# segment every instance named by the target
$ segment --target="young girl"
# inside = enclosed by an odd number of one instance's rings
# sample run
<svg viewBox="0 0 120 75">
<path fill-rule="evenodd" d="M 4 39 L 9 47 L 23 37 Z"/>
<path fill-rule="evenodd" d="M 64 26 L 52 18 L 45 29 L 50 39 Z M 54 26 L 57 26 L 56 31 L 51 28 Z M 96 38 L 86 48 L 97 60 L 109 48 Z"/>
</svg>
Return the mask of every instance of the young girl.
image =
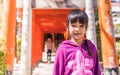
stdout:
<svg viewBox="0 0 120 75">
<path fill-rule="evenodd" d="M 68 15 L 67 20 L 67 27 L 68 33 L 69 35 L 68 40 L 63 41 L 59 47 L 57 51 L 54 63 L 54 68 L 53 75 L 101 75 L 99 63 L 98 56 L 98 54 L 95 46 L 90 40 L 86 39 L 85 38 L 86 32 L 88 25 L 88 17 L 86 13 L 85 12 L 78 9 L 73 9 L 73 11 L 72 9 Z"/>
</svg>

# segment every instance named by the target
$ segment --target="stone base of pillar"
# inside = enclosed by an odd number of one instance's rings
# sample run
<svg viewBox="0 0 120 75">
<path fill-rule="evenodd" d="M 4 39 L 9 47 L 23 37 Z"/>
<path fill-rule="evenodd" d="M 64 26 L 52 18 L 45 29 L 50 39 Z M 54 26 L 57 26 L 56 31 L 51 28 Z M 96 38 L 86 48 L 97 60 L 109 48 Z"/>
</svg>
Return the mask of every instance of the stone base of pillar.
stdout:
<svg viewBox="0 0 120 75">
<path fill-rule="evenodd" d="M 104 75 L 119 75 L 119 73 L 118 68 L 104 68 Z"/>
</svg>

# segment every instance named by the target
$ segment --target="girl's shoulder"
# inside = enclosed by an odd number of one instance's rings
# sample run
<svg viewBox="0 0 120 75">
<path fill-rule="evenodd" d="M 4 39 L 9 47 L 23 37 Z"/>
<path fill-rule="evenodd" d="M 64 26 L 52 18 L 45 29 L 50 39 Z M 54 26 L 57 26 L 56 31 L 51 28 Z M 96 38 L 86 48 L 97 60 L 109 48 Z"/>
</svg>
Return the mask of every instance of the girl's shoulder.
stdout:
<svg viewBox="0 0 120 75">
<path fill-rule="evenodd" d="M 92 40 L 86 39 L 89 46 L 92 47 L 90 46 L 95 46 L 93 42 L 91 41 Z"/>
<path fill-rule="evenodd" d="M 65 40 L 60 43 L 59 44 L 58 48 L 62 48 L 66 46 L 64 45 L 68 42 Z"/>
<path fill-rule="evenodd" d="M 70 42 L 67 40 L 62 41 L 60 44 L 59 42 L 59 47 L 57 48 L 62 48 L 66 47 L 66 45 Z"/>
<path fill-rule="evenodd" d="M 88 47 L 89 45 L 90 50 L 94 52 L 95 51 L 97 51 L 97 49 L 95 45 L 91 40 L 87 39 Z"/>
</svg>

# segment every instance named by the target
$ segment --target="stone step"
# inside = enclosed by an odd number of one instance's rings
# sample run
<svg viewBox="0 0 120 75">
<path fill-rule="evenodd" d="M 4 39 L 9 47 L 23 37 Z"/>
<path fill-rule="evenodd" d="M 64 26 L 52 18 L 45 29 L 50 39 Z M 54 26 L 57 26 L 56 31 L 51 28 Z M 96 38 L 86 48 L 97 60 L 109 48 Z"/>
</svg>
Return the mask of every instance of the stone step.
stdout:
<svg viewBox="0 0 120 75">
<path fill-rule="evenodd" d="M 19 70 L 17 71 L 13 71 L 13 75 L 20 75 L 21 71 Z"/>
</svg>

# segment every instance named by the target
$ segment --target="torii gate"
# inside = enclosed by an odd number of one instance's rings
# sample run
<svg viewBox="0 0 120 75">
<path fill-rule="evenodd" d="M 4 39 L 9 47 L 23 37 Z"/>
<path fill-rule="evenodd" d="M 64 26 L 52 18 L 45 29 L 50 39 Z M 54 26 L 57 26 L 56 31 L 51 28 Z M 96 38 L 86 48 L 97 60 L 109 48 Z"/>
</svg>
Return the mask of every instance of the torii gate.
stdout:
<svg viewBox="0 0 120 75">
<path fill-rule="evenodd" d="M 100 1 L 98 0 L 99 8 L 99 10 L 100 22 L 101 20 L 100 25 L 101 31 L 100 29 L 101 35 L 101 42 L 102 46 L 103 58 L 103 63 L 104 67 L 107 71 L 110 70 L 115 71 L 115 73 L 117 72 L 118 74 L 118 61 L 115 51 L 115 42 L 114 38 L 113 33 L 111 34 L 111 30 L 113 32 L 112 29 L 113 31 L 112 17 L 111 19 L 110 9 L 111 5 L 110 7 L 110 0 L 105 1 L 103 0 Z M 15 31 L 16 25 L 15 27 L 16 20 L 15 16 L 16 10 L 15 6 L 16 4 L 16 0 L 3 0 L 3 7 L 7 9 L 3 9 L 4 13 L 3 14 L 3 24 L 1 28 L 5 34 L 3 35 L 6 35 L 5 45 L 7 49 L 7 64 L 11 65 L 12 66 L 8 67 L 13 69 L 13 63 L 15 55 Z M 37 61 L 35 60 L 33 64 Z M 109 55 L 106 55 L 107 54 Z"/>
</svg>

